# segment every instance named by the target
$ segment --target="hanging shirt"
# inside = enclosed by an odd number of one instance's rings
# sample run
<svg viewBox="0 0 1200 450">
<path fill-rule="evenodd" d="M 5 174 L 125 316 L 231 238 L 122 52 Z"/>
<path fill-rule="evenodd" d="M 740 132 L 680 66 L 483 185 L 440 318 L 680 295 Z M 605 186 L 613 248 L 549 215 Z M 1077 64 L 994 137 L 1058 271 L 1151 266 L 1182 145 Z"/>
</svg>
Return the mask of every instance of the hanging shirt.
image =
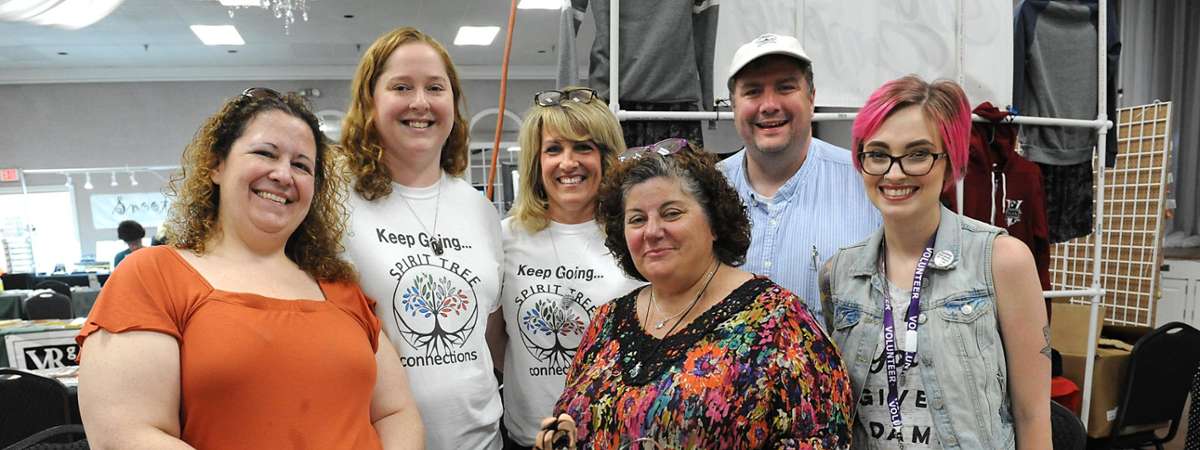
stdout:
<svg viewBox="0 0 1200 450">
<path fill-rule="evenodd" d="M 620 31 L 619 64 L 621 85 L 619 99 L 637 102 L 670 103 L 699 101 L 701 109 L 712 110 L 713 57 L 718 13 L 717 0 L 666 1 L 654 0 L 626 0 L 621 3 L 619 22 Z M 590 4 L 595 24 L 595 35 L 591 46 L 588 85 L 605 98 L 609 98 L 610 30 L 611 0 L 570 0 L 570 7 L 562 9 L 558 50 L 558 86 L 578 85 L 578 74 L 575 46 L 576 34 Z"/>
<path fill-rule="evenodd" d="M 963 182 L 964 192 L 963 215 L 1002 228 L 1026 244 L 1033 254 L 1043 290 L 1051 290 L 1049 229 L 1046 211 L 1046 196 L 1044 191 L 1042 174 L 1037 164 L 1028 161 L 1014 151 L 1018 126 L 1000 121 L 1009 114 L 996 108 L 987 101 L 974 108 L 974 113 L 995 122 L 972 124 L 968 165 Z M 957 211 L 954 191 L 943 192 L 942 199 L 950 209 Z M 1090 189 L 1091 183 L 1083 183 Z"/>
<path fill-rule="evenodd" d="M 1013 104 L 1021 115 L 1090 120 L 1096 118 L 1098 102 L 1097 86 L 1098 0 L 1061 1 L 1053 0 L 1023 0 L 1015 10 L 1014 27 Z M 1052 126 L 1029 126 L 1020 135 L 1021 146 L 1032 162 L 1055 165 L 1073 165 L 1091 160 L 1096 142 L 1096 130 L 1091 128 Z M 1116 123 L 1117 79 L 1121 46 L 1115 1 L 1110 0 L 1107 6 L 1107 82 L 1107 118 Z M 1107 168 L 1115 167 L 1117 146 L 1115 127 L 1107 135 L 1106 148 Z"/>
</svg>

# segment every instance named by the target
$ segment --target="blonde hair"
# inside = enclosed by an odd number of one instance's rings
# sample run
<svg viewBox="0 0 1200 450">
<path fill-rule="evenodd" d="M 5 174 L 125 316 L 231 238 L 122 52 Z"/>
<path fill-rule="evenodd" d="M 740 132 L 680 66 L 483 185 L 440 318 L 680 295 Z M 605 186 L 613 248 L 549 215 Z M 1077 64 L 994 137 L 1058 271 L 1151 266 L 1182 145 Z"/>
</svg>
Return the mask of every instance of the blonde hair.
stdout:
<svg viewBox="0 0 1200 450">
<path fill-rule="evenodd" d="M 399 46 L 415 43 L 428 45 L 440 56 L 449 80 L 453 97 L 454 109 L 453 127 L 442 148 L 440 160 L 440 167 L 452 176 L 461 176 L 467 166 L 469 137 L 468 124 L 465 118 L 465 97 L 456 69 L 447 51 L 436 39 L 412 27 L 400 27 L 379 37 L 367 50 L 361 60 L 352 83 L 351 98 L 347 114 L 343 122 L 340 150 L 344 157 L 344 162 L 355 179 L 353 187 L 356 192 L 369 201 L 391 194 L 391 176 L 382 161 L 384 151 L 374 121 L 375 106 L 373 97 L 375 85 L 382 74 L 387 60 Z"/>
<path fill-rule="evenodd" d="M 601 151 L 601 176 L 603 181 L 617 164 L 617 156 L 626 149 L 620 124 L 604 102 L 598 98 L 594 98 L 588 103 L 566 101 L 556 106 L 533 106 L 526 114 L 519 133 L 519 142 L 521 149 L 519 164 L 519 195 L 515 202 L 512 215 L 517 223 L 529 233 L 537 233 L 549 225 L 547 194 L 541 175 L 540 155 L 542 134 L 548 130 L 572 141 L 592 141 Z M 569 87 L 563 90 L 569 91 L 577 88 Z"/>
</svg>

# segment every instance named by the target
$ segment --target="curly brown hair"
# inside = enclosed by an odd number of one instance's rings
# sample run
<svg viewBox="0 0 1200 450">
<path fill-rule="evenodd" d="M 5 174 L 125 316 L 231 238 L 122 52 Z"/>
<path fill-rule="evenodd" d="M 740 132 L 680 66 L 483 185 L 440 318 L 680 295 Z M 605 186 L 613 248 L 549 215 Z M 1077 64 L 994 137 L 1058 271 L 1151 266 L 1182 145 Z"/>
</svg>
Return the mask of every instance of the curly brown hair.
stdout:
<svg viewBox="0 0 1200 450">
<path fill-rule="evenodd" d="M 466 102 L 457 71 L 447 51 L 436 39 L 412 27 L 400 27 L 379 37 L 365 52 L 359 64 L 352 84 L 350 105 L 342 126 L 342 136 L 339 148 L 344 157 L 344 162 L 354 177 L 354 190 L 365 199 L 372 200 L 389 195 L 392 191 L 390 174 L 382 161 L 384 149 L 374 123 L 374 98 L 375 86 L 383 72 L 387 60 L 394 51 L 403 44 L 422 43 L 432 48 L 441 58 L 450 82 L 455 113 L 452 130 L 442 148 L 440 160 L 440 167 L 452 176 L 460 176 L 467 166 L 469 137 L 468 123 L 465 118 Z"/>
<path fill-rule="evenodd" d="M 219 111 L 205 120 L 182 155 L 181 170 L 172 176 L 169 187 L 173 200 L 166 229 L 168 242 L 177 248 L 204 254 L 212 240 L 221 233 L 218 220 L 219 202 L 219 187 L 212 182 L 211 173 L 227 158 L 234 143 L 243 133 L 248 123 L 258 115 L 268 111 L 279 111 L 300 119 L 311 129 L 316 145 L 316 156 L 313 199 L 307 215 L 285 244 L 284 253 L 304 271 L 318 280 L 340 281 L 353 280 L 356 276 L 353 266 L 338 256 L 342 252 L 341 239 L 345 229 L 345 186 L 348 178 L 338 170 L 330 143 L 320 130 L 318 119 L 309 111 L 303 99 L 292 94 L 284 95 L 253 96 L 244 94 L 227 100 Z"/>
<path fill-rule="evenodd" d="M 642 157 L 623 162 L 609 175 L 605 177 L 599 194 L 598 205 L 599 217 L 606 235 L 605 243 L 627 275 L 638 280 L 647 281 L 636 267 L 624 236 L 624 207 L 626 196 L 633 187 L 649 180 L 661 177 L 678 181 L 684 193 L 691 196 L 703 209 L 709 225 L 716 239 L 713 244 L 713 252 L 720 262 L 733 266 L 739 266 L 744 263 L 747 250 L 750 244 L 750 224 L 746 209 L 737 192 L 716 167 L 716 156 L 693 147 L 668 156 L 646 153 Z"/>
</svg>

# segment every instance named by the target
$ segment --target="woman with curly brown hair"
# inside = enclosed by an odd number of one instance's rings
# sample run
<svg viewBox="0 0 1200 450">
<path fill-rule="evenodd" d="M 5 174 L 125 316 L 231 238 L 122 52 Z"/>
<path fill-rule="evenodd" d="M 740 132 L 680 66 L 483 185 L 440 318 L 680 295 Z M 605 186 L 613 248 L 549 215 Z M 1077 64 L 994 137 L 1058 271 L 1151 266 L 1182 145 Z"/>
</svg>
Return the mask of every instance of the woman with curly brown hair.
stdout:
<svg viewBox="0 0 1200 450">
<path fill-rule="evenodd" d="M 273 448 L 282 445 L 309 448 L 420 448 L 421 423 L 407 386 L 405 371 L 372 312 L 373 303 L 356 284 L 354 268 L 338 257 L 344 217 L 341 199 L 343 177 L 336 172 L 325 137 L 301 99 L 263 88 L 252 88 L 226 102 L 220 111 L 207 119 L 183 154 L 183 168 L 172 182 L 175 197 L 169 224 L 171 245 L 147 248 L 130 255 L 108 280 L 77 339 L 82 348 L 79 392 L 81 412 L 92 448 Z"/>
<path fill-rule="evenodd" d="M 364 54 L 352 84 L 351 101 L 343 127 L 342 149 L 354 178 L 349 203 L 349 231 L 344 242 L 348 259 L 356 265 L 365 292 L 380 302 L 375 309 L 412 380 L 415 398 L 425 423 L 430 449 L 500 448 L 501 404 L 490 351 L 485 339 L 489 316 L 498 310 L 502 256 L 498 211 L 461 176 L 467 163 L 467 126 L 464 116 L 463 91 L 454 66 L 444 48 L 433 38 L 412 28 L 398 28 L 378 38 Z"/>
<path fill-rule="evenodd" d="M 547 449 L 563 430 L 585 448 L 722 448 L 841 448 L 849 446 L 850 384 L 839 353 L 797 296 L 767 279 L 739 270 L 750 242 L 749 220 L 738 195 L 714 164 L 716 159 L 678 139 L 626 151 L 623 165 L 603 183 L 598 214 L 604 221 L 606 244 L 627 274 L 651 284 L 599 308 L 584 335 L 555 411 L 559 417 L 547 419 L 536 443 Z"/>
</svg>

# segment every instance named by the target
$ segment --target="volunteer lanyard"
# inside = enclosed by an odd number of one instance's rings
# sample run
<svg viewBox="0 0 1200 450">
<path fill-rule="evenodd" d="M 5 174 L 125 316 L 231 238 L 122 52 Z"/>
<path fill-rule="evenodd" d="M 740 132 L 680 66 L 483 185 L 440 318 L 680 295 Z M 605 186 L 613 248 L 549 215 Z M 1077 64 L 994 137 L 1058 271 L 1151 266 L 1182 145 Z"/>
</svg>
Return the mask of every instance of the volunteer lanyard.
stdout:
<svg viewBox="0 0 1200 450">
<path fill-rule="evenodd" d="M 883 313 L 884 357 L 888 389 L 887 394 L 888 410 L 893 427 L 898 428 L 903 425 L 898 397 L 899 388 L 898 383 L 899 374 L 914 366 L 917 349 L 917 341 L 918 317 L 920 313 L 920 299 L 923 276 L 933 252 L 933 242 L 932 238 L 917 263 L 914 273 L 910 300 L 905 317 L 905 335 L 903 364 L 897 368 L 896 356 L 897 348 L 893 310 L 888 286 L 884 286 Z M 886 281 L 886 256 L 884 252 L 881 256 L 881 268 Z"/>
</svg>

